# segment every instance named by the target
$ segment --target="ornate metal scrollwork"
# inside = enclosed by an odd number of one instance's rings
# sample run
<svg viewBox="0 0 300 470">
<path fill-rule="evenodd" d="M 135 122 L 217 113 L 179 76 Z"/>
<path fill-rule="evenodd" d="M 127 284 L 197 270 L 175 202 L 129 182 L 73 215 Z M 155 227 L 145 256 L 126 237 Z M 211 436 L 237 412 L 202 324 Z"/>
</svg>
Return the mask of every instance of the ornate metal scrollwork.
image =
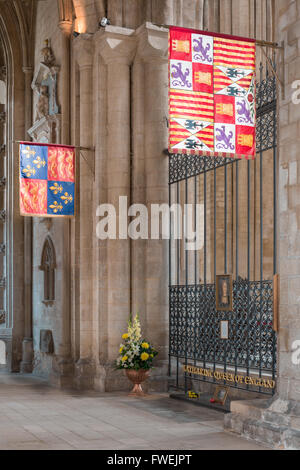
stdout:
<svg viewBox="0 0 300 470">
<path fill-rule="evenodd" d="M 227 366 L 241 367 L 262 370 L 266 372 L 272 371 L 276 361 L 276 347 L 275 334 L 273 330 L 273 292 L 272 281 L 255 281 L 239 280 L 233 283 L 233 310 L 230 314 L 230 335 L 227 341 L 222 340 L 219 333 L 221 320 L 229 320 L 225 312 L 216 312 L 215 288 L 214 284 L 190 286 L 176 286 L 170 287 L 170 355 L 191 361 L 209 362 L 223 364 Z"/>
</svg>

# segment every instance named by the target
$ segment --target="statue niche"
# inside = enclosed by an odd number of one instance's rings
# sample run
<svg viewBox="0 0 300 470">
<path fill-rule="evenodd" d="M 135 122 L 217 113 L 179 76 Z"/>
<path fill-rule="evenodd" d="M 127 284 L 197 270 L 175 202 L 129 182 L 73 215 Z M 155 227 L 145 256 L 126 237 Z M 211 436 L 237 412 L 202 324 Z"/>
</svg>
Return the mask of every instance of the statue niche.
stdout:
<svg viewBox="0 0 300 470">
<path fill-rule="evenodd" d="M 60 127 L 61 117 L 58 104 L 57 103 L 57 79 L 60 68 L 54 64 L 55 60 L 53 53 L 48 41 L 47 39 L 41 52 L 40 62 L 36 70 L 32 84 L 32 88 L 35 94 L 35 112 L 34 116 L 35 120 L 34 124 L 28 131 L 28 133 L 34 141 L 48 143 L 56 143 L 60 142 Z"/>
<path fill-rule="evenodd" d="M 44 296 L 43 303 L 48 304 L 52 304 L 55 299 L 55 274 L 56 262 L 55 249 L 51 239 L 48 235 L 45 241 L 42 252 L 40 271 L 41 269 L 44 273 Z"/>
</svg>

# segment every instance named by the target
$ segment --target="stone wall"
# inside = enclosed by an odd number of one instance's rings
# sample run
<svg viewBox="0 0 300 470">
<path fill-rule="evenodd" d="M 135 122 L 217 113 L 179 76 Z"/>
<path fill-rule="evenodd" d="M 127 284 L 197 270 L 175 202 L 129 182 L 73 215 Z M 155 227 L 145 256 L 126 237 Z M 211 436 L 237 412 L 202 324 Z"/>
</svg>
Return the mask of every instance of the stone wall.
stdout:
<svg viewBox="0 0 300 470">
<path fill-rule="evenodd" d="M 299 229 L 300 225 L 299 212 L 299 187 L 300 155 L 299 151 L 300 105 L 293 103 L 292 96 L 295 91 L 292 86 L 294 81 L 300 79 L 300 2 L 296 1 L 278 1 L 278 43 L 284 42 L 285 47 L 284 56 L 284 94 L 281 98 L 280 111 L 279 151 L 280 155 L 279 166 L 279 216 L 280 244 L 279 248 L 280 262 L 280 323 L 279 346 L 279 384 L 278 393 L 283 400 L 300 400 L 300 385 L 299 366 L 293 364 L 291 359 L 293 342 L 300 339 L 299 303 L 300 289 L 300 246 Z"/>
</svg>

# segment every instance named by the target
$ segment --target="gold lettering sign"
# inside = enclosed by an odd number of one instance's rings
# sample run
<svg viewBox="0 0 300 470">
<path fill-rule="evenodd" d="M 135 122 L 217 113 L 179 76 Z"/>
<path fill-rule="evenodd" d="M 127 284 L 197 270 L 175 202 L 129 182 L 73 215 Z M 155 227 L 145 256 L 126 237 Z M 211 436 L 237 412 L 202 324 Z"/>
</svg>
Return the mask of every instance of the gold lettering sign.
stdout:
<svg viewBox="0 0 300 470">
<path fill-rule="evenodd" d="M 203 72 L 197 71 L 199 72 L 195 72 L 195 79 L 196 83 L 209 85 L 209 87 L 212 83 L 212 77 L 211 73 L 207 72 Z"/>
<path fill-rule="evenodd" d="M 228 372 L 214 371 L 210 369 L 205 369 L 198 367 L 190 365 L 184 365 L 183 368 L 184 372 L 186 373 L 208 377 L 216 379 L 216 380 L 225 381 L 232 384 L 242 384 L 271 389 L 275 389 L 276 383 L 274 380 L 240 375 L 235 375 Z"/>
<path fill-rule="evenodd" d="M 242 134 L 238 136 L 238 144 L 242 146 L 246 146 L 251 148 L 253 145 L 254 140 L 253 135 L 246 135 Z"/>
<path fill-rule="evenodd" d="M 220 114 L 224 115 L 233 116 L 233 112 L 234 112 L 233 108 L 233 104 L 218 103 L 216 107 L 217 113 Z"/>
<path fill-rule="evenodd" d="M 177 40 L 173 40 L 172 43 L 173 50 L 177 52 L 180 52 L 189 54 L 190 52 L 190 43 L 189 41 Z"/>
</svg>

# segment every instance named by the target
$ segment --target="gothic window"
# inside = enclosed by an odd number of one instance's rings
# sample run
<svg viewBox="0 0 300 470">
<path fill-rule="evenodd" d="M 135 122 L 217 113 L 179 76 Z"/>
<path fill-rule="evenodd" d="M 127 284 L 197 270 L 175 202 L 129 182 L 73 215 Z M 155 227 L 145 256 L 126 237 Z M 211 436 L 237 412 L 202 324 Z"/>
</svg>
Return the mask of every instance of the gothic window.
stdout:
<svg viewBox="0 0 300 470">
<path fill-rule="evenodd" d="M 40 268 L 44 274 L 44 302 L 51 302 L 55 300 L 55 270 L 56 266 L 55 255 L 55 251 L 53 243 L 50 237 L 47 237 L 45 241 L 42 253 L 41 264 Z"/>
</svg>

